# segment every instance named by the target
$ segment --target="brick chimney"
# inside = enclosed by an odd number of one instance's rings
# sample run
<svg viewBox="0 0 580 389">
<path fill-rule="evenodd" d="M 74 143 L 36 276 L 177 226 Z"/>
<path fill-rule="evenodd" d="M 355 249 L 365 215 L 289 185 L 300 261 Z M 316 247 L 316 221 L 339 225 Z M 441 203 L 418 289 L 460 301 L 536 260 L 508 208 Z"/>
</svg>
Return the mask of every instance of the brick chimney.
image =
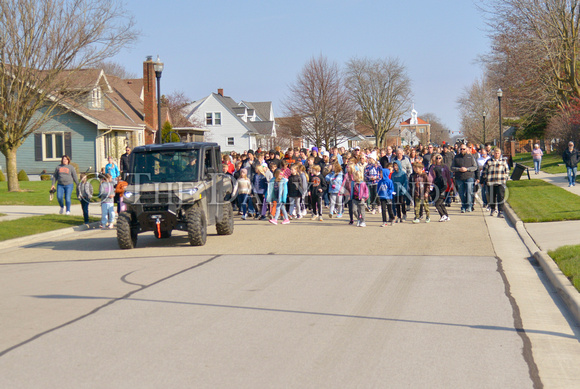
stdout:
<svg viewBox="0 0 580 389">
<path fill-rule="evenodd" d="M 224 96 L 224 93 L 222 88 L 219 88 L 218 90 L 218 94 L 222 96 Z"/>
<path fill-rule="evenodd" d="M 156 81 L 154 67 L 154 63 L 151 56 L 148 56 L 146 61 L 144 61 L 143 66 L 144 109 L 144 121 L 151 129 L 157 130 L 158 125 L 157 112 L 156 87 Z M 148 144 L 154 143 L 155 135 L 148 132 L 146 132 L 146 136 L 145 143 Z"/>
</svg>

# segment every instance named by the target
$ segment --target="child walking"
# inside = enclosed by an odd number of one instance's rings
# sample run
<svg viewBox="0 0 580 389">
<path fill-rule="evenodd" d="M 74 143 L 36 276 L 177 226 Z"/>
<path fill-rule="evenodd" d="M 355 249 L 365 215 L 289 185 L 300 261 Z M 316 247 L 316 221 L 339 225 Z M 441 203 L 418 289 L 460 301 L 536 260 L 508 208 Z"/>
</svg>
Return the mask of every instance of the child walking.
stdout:
<svg viewBox="0 0 580 389">
<path fill-rule="evenodd" d="M 355 213 L 357 218 L 357 227 L 366 227 L 365 218 L 365 212 L 366 202 L 369 197 L 369 193 L 368 188 L 364 180 L 364 176 L 362 171 L 355 171 L 354 176 L 353 191 L 352 189 L 353 196 L 352 201 L 355 209 Z"/>
<path fill-rule="evenodd" d="M 106 173 L 102 176 L 102 180 L 99 189 L 99 198 L 101 198 L 101 208 L 102 214 L 101 223 L 100 227 L 112 229 L 113 227 L 115 217 L 114 204 L 114 200 L 115 192 L 114 187 L 112 181 L 111 174 Z"/>
<path fill-rule="evenodd" d="M 274 217 L 268 221 L 276 226 L 277 220 L 281 211 L 284 217 L 282 224 L 289 224 L 290 222 L 285 206 L 287 200 L 288 188 L 288 180 L 282 175 L 282 171 L 280 169 L 276 169 L 273 177 L 268 186 L 267 199 L 268 203 L 277 203 L 272 205 L 276 209 Z"/>
<path fill-rule="evenodd" d="M 344 175 L 342 169 L 341 165 L 336 161 L 332 167 L 332 170 L 325 178 L 328 184 L 328 190 L 330 203 L 329 214 L 329 218 L 332 218 L 335 208 L 337 213 L 337 218 L 341 218 L 343 213 L 343 209 L 341 189 Z"/>
<path fill-rule="evenodd" d="M 426 216 L 426 223 L 430 223 L 429 198 L 430 189 L 430 184 L 428 175 L 424 171 L 424 167 L 422 163 L 413 163 L 413 169 L 416 174 L 414 185 L 414 205 L 415 217 L 413 221 L 415 224 L 420 222 L 420 218 L 421 206 L 423 206 Z"/>
<path fill-rule="evenodd" d="M 327 186 L 325 180 L 320 173 L 321 169 L 319 165 L 315 165 L 311 167 L 311 175 L 310 180 L 311 184 L 310 191 L 311 200 L 311 204 L 313 215 L 312 220 L 322 221 L 322 202 L 323 196 Z"/>
<path fill-rule="evenodd" d="M 389 178 L 390 174 L 390 168 L 392 165 L 391 163 L 387 163 L 387 167 L 382 169 L 382 177 L 378 184 L 378 189 L 377 193 L 380 200 L 381 209 L 382 215 L 382 223 L 381 227 L 385 227 L 389 225 L 393 225 L 395 218 L 392 205 L 392 200 L 394 191 L 394 187 L 391 179 Z M 387 212 L 389 217 L 387 223 Z"/>
<path fill-rule="evenodd" d="M 301 188 L 302 184 L 302 180 L 299 174 L 298 165 L 292 165 L 291 170 L 291 174 L 288 180 L 288 194 L 290 206 L 289 209 L 289 215 L 291 219 L 295 210 L 296 210 L 296 218 L 299 219 L 302 217 L 300 203 L 301 205 L 302 193 Z"/>
<path fill-rule="evenodd" d="M 246 220 L 248 208 L 248 204 L 250 193 L 251 195 L 252 187 L 250 180 L 248 179 L 247 172 L 246 168 L 242 168 L 240 171 L 240 176 L 237 182 L 238 186 L 238 198 L 240 209 L 242 213 L 242 220 Z"/>
<path fill-rule="evenodd" d="M 80 173 L 80 182 L 77 188 L 77 196 L 80 201 L 83 213 L 84 223 L 87 224 L 89 223 L 89 207 L 90 201 L 93 195 L 93 188 L 91 184 L 87 180 L 87 175 L 84 173 Z"/>
</svg>

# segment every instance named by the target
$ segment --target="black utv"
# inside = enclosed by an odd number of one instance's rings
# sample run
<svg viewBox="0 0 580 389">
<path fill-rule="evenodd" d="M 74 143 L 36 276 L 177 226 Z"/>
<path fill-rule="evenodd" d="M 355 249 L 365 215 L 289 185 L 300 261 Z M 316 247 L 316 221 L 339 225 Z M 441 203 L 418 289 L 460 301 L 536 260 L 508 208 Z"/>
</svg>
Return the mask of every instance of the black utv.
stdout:
<svg viewBox="0 0 580 389">
<path fill-rule="evenodd" d="M 178 143 L 156 144 L 134 147 L 130 157 L 130 171 L 126 179 L 128 183 L 123 195 L 123 201 L 126 206 L 126 211 L 120 213 L 117 224 L 117 240 L 121 249 L 130 249 L 136 246 L 139 233 L 153 231 L 157 238 L 169 238 L 174 229 L 187 231 L 190 244 L 198 247 L 206 243 L 208 225 L 215 225 L 219 235 L 231 235 L 234 229 L 232 203 L 234 186 L 232 177 L 221 172 L 221 156 L 220 147 L 216 143 L 196 142 L 193 143 Z"/>
</svg>

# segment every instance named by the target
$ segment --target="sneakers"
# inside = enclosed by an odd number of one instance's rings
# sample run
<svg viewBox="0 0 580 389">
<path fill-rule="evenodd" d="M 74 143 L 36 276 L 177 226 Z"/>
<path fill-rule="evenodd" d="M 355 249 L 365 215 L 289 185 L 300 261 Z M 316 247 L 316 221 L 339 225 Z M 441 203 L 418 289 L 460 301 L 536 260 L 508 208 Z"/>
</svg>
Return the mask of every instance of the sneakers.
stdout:
<svg viewBox="0 0 580 389">
<path fill-rule="evenodd" d="M 277 225 L 278 223 L 276 219 L 271 219 L 268 221 L 272 224 Z"/>
<path fill-rule="evenodd" d="M 65 211 L 67 212 L 64 214 L 69 215 L 71 214 L 70 211 Z"/>
<path fill-rule="evenodd" d="M 361 222 L 359 225 L 359 227 L 366 227 L 366 223 L 365 222 Z"/>
<path fill-rule="evenodd" d="M 405 221 L 407 220 L 407 216 L 405 213 L 402 217 L 402 221 L 401 219 L 400 222 Z"/>
<path fill-rule="evenodd" d="M 318 221 L 323 221 L 323 218 L 321 214 L 318 218 Z"/>
<path fill-rule="evenodd" d="M 466 210 L 462 208 L 461 211 L 461 213 L 465 213 L 466 211 Z"/>
<path fill-rule="evenodd" d="M 420 219 L 419 218 L 415 218 L 413 221 L 414 224 L 416 224 L 420 223 Z"/>
<path fill-rule="evenodd" d="M 108 229 L 113 229 L 114 228 L 113 224 L 109 224 L 108 227 Z"/>
<path fill-rule="evenodd" d="M 343 215 L 344 214 L 340 213 L 335 217 L 340 218 L 344 217 L 343 216 Z"/>
<path fill-rule="evenodd" d="M 425 221 L 426 223 L 430 223 L 430 219 L 428 216 Z"/>
<path fill-rule="evenodd" d="M 242 215 L 241 219 L 244 220 L 246 220 L 246 215 Z"/>
<path fill-rule="evenodd" d="M 385 223 L 382 224 L 381 227 L 387 227 L 389 224 L 385 222 Z"/>
<path fill-rule="evenodd" d="M 61 207 L 59 213 L 59 214 L 63 214 L 64 212 L 64 207 Z"/>
<path fill-rule="evenodd" d="M 504 218 L 503 212 L 498 212 L 497 215 L 498 218 Z"/>
<path fill-rule="evenodd" d="M 312 215 L 314 216 L 310 219 L 313 221 L 314 221 L 318 220 L 318 216 L 316 215 Z"/>
<path fill-rule="evenodd" d="M 332 213 L 329 213 L 329 217 L 331 220 L 333 216 Z"/>
<path fill-rule="evenodd" d="M 288 219 L 284 219 L 281 224 L 289 224 L 290 222 L 290 220 Z"/>
<path fill-rule="evenodd" d="M 498 215 L 498 211 L 496 210 L 491 210 L 490 212 L 490 216 L 496 216 Z"/>
<path fill-rule="evenodd" d="M 266 220 L 267 219 L 265 215 L 264 217 L 263 215 L 259 217 L 259 220 Z"/>
<path fill-rule="evenodd" d="M 440 218 L 439 222 L 443 222 L 447 221 L 448 217 L 445 215 L 444 215 Z"/>
<path fill-rule="evenodd" d="M 352 220 L 350 220 L 349 225 L 354 225 L 354 221 Z"/>
<path fill-rule="evenodd" d="M 358 220 L 356 226 L 359 227 L 360 227 L 361 222 L 359 221 Z"/>
</svg>

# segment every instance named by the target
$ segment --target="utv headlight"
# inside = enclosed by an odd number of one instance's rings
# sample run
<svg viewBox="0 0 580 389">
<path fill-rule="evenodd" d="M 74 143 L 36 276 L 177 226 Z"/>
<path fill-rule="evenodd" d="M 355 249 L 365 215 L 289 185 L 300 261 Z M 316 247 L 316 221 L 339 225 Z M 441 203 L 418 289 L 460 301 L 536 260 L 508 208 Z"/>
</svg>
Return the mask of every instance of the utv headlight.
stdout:
<svg viewBox="0 0 580 389">
<path fill-rule="evenodd" d="M 181 194 L 190 195 L 190 196 L 194 194 L 198 191 L 198 188 L 195 188 L 191 189 L 187 189 L 179 190 L 178 193 Z"/>
<path fill-rule="evenodd" d="M 124 193 L 124 197 L 128 199 L 130 199 L 134 196 L 138 194 L 139 193 L 134 193 L 129 191 L 125 191 Z"/>
</svg>

